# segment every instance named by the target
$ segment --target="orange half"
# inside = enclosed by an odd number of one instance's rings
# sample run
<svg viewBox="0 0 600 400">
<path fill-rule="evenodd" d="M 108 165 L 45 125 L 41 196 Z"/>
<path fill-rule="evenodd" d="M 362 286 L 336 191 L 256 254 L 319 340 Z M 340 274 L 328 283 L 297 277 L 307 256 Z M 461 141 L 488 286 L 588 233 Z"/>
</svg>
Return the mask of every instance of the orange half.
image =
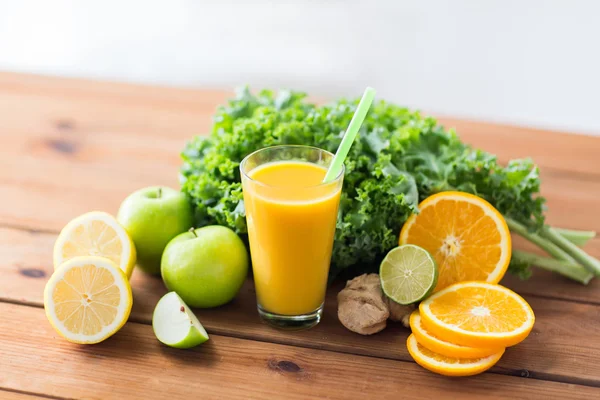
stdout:
<svg viewBox="0 0 600 400">
<path fill-rule="evenodd" d="M 511 250 L 511 239 L 509 229 L 503 217 L 491 204 L 479 197 L 464 192 L 442 192 L 426 198 L 419 206 L 420 212 L 411 216 L 404 225 L 400 234 L 399 245 L 412 244 L 422 247 L 431 253 L 438 264 L 439 275 L 435 292 L 455 283 L 465 281 L 481 281 L 497 283 L 502 279 L 509 265 Z"/>
</svg>

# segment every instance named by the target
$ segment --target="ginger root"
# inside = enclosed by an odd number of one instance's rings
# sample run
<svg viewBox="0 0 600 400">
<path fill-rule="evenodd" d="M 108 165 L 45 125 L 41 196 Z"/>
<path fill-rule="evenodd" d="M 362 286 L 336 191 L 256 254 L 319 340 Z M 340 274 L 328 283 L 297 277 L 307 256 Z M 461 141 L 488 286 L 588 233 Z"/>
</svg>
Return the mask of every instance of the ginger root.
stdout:
<svg viewBox="0 0 600 400">
<path fill-rule="evenodd" d="M 382 292 L 379 275 L 374 274 L 364 274 L 353 279 L 347 282 L 346 287 L 338 293 L 338 317 L 341 323 L 348 329 L 354 332 L 364 335 L 370 335 L 379 332 L 384 329 L 388 318 L 394 321 L 402 321 L 403 325 L 408 327 L 408 318 L 414 309 L 413 305 L 407 306 L 399 305 L 391 300 Z"/>
<path fill-rule="evenodd" d="M 386 322 L 389 316 L 389 309 L 383 299 L 379 277 L 377 274 L 364 274 L 347 282 L 346 287 L 338 293 L 338 317 L 341 323 L 348 329 L 354 332 L 364 335 L 368 335 L 376 333 L 382 330 L 386 327 Z"/>
<path fill-rule="evenodd" d="M 411 313 L 416 309 L 415 305 L 402 305 L 395 302 L 383 294 L 383 298 L 384 297 L 390 313 L 389 319 L 396 322 L 401 322 L 407 329 L 409 326 L 409 320 Z"/>
</svg>

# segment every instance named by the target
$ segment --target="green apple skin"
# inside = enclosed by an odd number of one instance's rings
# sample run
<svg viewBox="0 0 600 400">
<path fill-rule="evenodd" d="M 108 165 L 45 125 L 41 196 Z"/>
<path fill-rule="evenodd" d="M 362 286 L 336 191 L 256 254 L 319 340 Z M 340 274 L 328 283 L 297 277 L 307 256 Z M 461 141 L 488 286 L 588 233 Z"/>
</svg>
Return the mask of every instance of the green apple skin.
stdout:
<svg viewBox="0 0 600 400">
<path fill-rule="evenodd" d="M 189 333 L 181 342 L 172 344 L 171 345 L 163 343 L 171 347 L 182 349 L 187 349 L 195 347 L 207 341 L 209 336 L 206 336 L 202 333 L 194 326 L 190 324 Z"/>
<path fill-rule="evenodd" d="M 171 239 L 192 227 L 193 223 L 193 212 L 187 197 L 179 191 L 168 187 L 154 186 L 138 190 L 127 197 L 122 203 L 116 219 L 122 224 L 131 237 L 135 245 L 137 253 L 137 266 L 147 273 L 156 275 L 160 273 L 161 256 L 165 248 Z"/>
<path fill-rule="evenodd" d="M 244 244 L 237 234 L 227 227 L 219 226 L 207 226 L 193 231 L 183 233 L 174 238 L 167 246 L 162 256 L 161 269 L 162 278 L 168 290 L 175 291 L 189 307 L 204 308 L 216 307 L 228 303 L 236 296 L 243 284 L 247 275 L 249 262 L 248 253 Z"/>
</svg>

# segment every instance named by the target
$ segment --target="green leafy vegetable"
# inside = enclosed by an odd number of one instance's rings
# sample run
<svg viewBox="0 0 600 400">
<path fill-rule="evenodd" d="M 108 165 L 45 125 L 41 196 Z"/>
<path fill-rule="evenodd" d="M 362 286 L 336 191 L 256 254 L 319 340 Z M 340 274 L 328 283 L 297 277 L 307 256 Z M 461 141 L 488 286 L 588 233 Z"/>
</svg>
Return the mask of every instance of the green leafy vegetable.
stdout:
<svg viewBox="0 0 600 400">
<path fill-rule="evenodd" d="M 527 234 L 541 232 L 544 225 L 544 199 L 539 196 L 540 187 L 539 170 L 531 160 L 515 160 L 502 167 L 494 155 L 470 147 L 462 142 L 453 130 L 445 130 L 435 119 L 380 100 L 373 105 L 345 162 L 346 172 L 332 258 L 333 274 L 352 266 L 363 269 L 376 265 L 389 250 L 397 245 L 401 226 L 412 213 L 416 212 L 419 201 L 434 193 L 447 190 L 461 190 L 481 196 L 491 203 L 507 218 L 519 224 Z M 304 93 L 281 91 L 277 94 L 264 90 L 255 95 L 244 87 L 230 103 L 217 110 L 212 131 L 208 137 L 199 136 L 190 141 L 182 154 L 183 162 L 181 173 L 182 190 L 189 195 L 194 207 L 198 225 L 215 223 L 229 226 L 243 236 L 247 234 L 238 163 L 248 154 L 266 146 L 282 144 L 304 144 L 335 151 L 359 101 L 343 100 L 320 106 L 306 102 Z M 511 262 L 510 271 L 524 278 L 530 275 L 528 257 Z"/>
</svg>

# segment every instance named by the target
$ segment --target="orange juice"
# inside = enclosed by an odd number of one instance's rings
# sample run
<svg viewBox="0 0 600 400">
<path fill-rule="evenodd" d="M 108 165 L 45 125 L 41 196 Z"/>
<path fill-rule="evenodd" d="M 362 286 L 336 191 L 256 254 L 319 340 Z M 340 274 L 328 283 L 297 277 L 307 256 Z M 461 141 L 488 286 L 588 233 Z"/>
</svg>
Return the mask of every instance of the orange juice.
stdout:
<svg viewBox="0 0 600 400">
<path fill-rule="evenodd" d="M 292 160 L 265 162 L 248 171 L 247 179 L 243 179 L 243 189 L 254 278 L 259 308 L 269 313 L 285 316 L 297 316 L 321 310 L 325 295 L 341 190 L 341 177 L 328 184 L 321 184 L 327 170 L 325 166 L 310 162 Z"/>
</svg>

